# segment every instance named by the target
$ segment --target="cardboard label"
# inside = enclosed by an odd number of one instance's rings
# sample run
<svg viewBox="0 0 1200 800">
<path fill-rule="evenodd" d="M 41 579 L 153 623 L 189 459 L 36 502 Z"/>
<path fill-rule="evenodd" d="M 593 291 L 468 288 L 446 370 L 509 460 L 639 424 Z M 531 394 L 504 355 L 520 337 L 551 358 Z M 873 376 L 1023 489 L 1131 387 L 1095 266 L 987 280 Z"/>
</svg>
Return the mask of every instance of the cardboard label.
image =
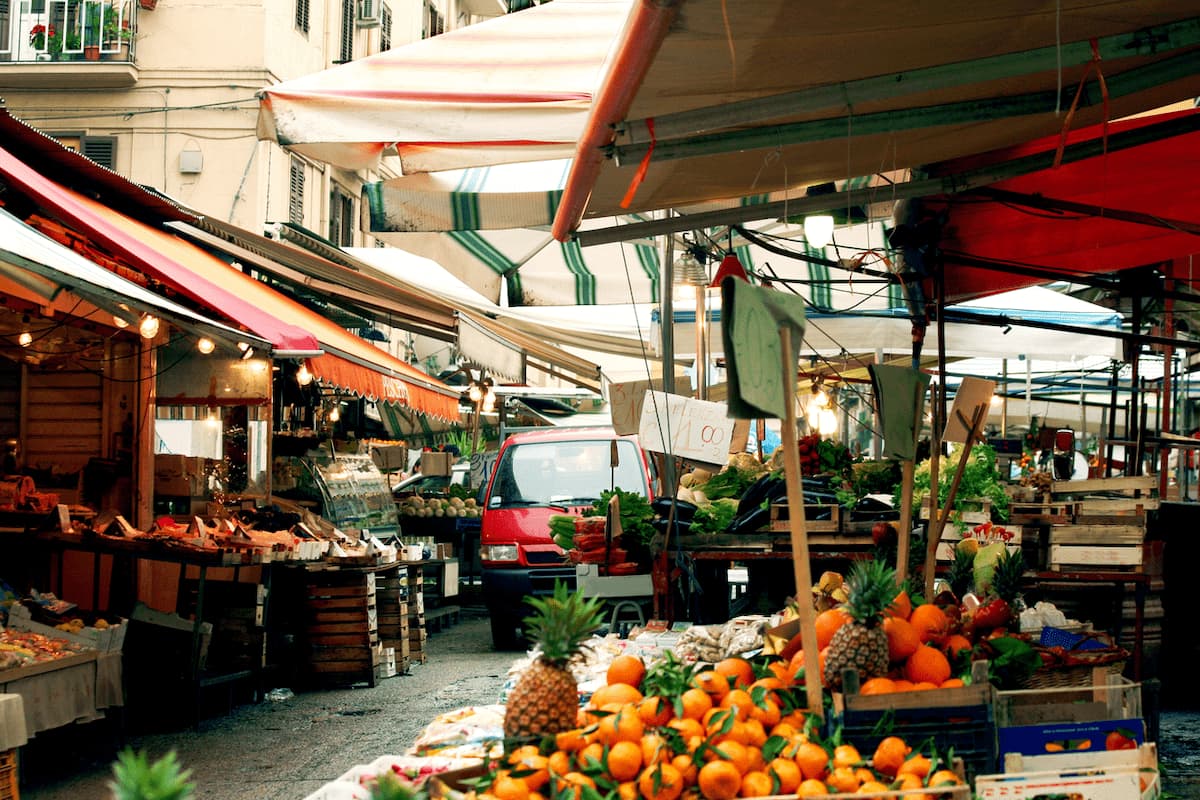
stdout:
<svg viewBox="0 0 1200 800">
<path fill-rule="evenodd" d="M 956 392 L 953 406 L 949 413 L 942 439 L 947 442 L 966 443 L 973 417 L 977 409 L 982 406 L 986 415 L 995 387 L 995 381 L 968 376 L 963 378 Z"/>
<path fill-rule="evenodd" d="M 642 380 L 612 383 L 608 387 L 608 397 L 610 414 L 613 428 L 618 435 L 630 435 L 639 433 L 642 410 L 646 392 L 649 388 L 660 392 L 663 388 L 663 380 Z"/>
<path fill-rule="evenodd" d="M 648 451 L 665 453 L 710 464 L 723 464 L 727 461 L 734 435 L 734 420 L 729 418 L 725 404 L 699 400 L 648 390 L 645 395 L 638 434 L 642 447 Z"/>
</svg>

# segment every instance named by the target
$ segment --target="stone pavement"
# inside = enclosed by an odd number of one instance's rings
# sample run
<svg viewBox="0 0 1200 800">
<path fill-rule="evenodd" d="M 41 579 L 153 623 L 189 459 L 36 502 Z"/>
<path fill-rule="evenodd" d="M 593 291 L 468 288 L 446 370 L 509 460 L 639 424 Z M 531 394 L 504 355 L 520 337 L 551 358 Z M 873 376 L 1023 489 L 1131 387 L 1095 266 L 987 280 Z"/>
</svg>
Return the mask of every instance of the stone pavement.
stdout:
<svg viewBox="0 0 1200 800">
<path fill-rule="evenodd" d="M 412 667 L 409 674 L 382 681 L 376 687 L 300 693 L 288 701 L 241 706 L 227 716 L 204 721 L 199 729 L 130 737 L 128 744 L 157 756 L 174 747 L 197 784 L 196 800 L 300 800 L 354 765 L 388 754 L 402 754 L 435 715 L 458 707 L 496 703 L 507 668 L 521 653 L 492 651 L 489 626 L 480 608 L 465 607 L 459 623 L 429 637 L 429 663 Z M 23 800 L 107 800 L 111 761 L 117 747 L 111 729 L 94 724 L 41 736 L 22 751 Z M 1160 717 L 1160 754 L 1164 772 L 1164 787 L 1175 800 L 1200 800 L 1200 711 L 1166 710 Z"/>
</svg>

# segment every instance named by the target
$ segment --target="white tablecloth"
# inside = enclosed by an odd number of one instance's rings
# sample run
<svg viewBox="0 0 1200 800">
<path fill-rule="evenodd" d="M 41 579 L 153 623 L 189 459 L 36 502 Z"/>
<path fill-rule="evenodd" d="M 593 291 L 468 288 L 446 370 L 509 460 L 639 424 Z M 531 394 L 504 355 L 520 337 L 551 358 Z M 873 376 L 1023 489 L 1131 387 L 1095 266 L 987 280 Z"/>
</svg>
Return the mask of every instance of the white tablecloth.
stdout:
<svg viewBox="0 0 1200 800">
<path fill-rule="evenodd" d="M 26 723 L 22 696 L 18 694 L 0 694 L 0 752 L 22 747 L 27 741 Z"/>
<path fill-rule="evenodd" d="M 97 659 L 26 677 L 15 677 L 0 685 L 0 692 L 19 694 L 23 700 L 24 712 L 24 730 L 22 735 L 33 736 L 39 732 L 78 722 L 87 722 L 104 717 L 103 709 L 124 704 L 121 677 L 121 652 L 99 654 Z"/>
</svg>

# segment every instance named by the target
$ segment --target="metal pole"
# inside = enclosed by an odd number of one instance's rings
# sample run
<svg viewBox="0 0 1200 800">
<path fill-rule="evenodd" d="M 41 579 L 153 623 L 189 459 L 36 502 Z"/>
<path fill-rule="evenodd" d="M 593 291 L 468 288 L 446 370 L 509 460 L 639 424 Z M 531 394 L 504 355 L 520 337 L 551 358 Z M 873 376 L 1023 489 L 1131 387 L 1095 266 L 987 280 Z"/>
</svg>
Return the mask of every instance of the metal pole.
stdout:
<svg viewBox="0 0 1200 800">
<path fill-rule="evenodd" d="M 673 297 L 674 275 L 674 236 L 667 233 L 663 247 L 663 257 L 662 280 L 660 286 L 660 317 L 663 391 L 668 394 L 675 394 L 674 375 L 674 320 Z M 670 211 L 664 211 L 664 219 L 670 215 Z"/>
</svg>

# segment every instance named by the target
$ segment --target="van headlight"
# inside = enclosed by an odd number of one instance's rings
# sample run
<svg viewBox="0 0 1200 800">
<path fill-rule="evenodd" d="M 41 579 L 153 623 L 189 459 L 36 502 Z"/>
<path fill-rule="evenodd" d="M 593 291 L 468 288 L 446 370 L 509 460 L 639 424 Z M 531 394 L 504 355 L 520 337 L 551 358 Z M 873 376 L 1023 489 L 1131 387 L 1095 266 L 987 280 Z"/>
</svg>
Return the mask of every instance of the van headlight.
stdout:
<svg viewBox="0 0 1200 800">
<path fill-rule="evenodd" d="M 489 545 L 483 549 L 483 559 L 490 561 L 518 561 L 518 547 L 515 545 Z"/>
</svg>

